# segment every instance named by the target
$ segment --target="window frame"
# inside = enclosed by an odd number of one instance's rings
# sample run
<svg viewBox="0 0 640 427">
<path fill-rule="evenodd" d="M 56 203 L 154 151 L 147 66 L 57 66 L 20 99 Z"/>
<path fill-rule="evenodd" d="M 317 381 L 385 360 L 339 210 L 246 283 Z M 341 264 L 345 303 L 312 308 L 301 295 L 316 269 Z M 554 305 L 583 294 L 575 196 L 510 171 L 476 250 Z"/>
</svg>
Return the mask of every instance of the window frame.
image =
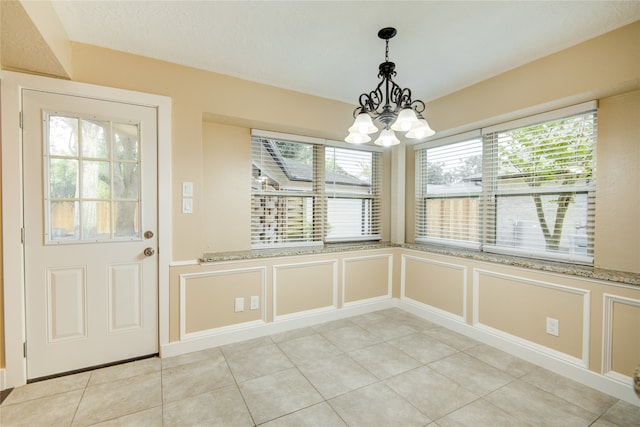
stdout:
<svg viewBox="0 0 640 427">
<path fill-rule="evenodd" d="M 596 165 L 597 143 L 597 100 L 521 118 L 460 134 L 425 142 L 414 146 L 416 164 L 415 177 L 416 181 L 415 210 L 415 242 L 420 243 L 435 244 L 456 247 L 469 248 L 485 252 L 585 265 L 593 265 L 595 223 Z M 562 184 L 539 187 L 534 191 L 524 186 L 518 188 L 499 185 L 500 174 L 498 162 L 499 139 L 497 135 L 515 130 L 589 114 L 593 115 L 589 144 L 591 157 L 590 166 L 591 175 L 566 187 Z M 478 199 L 479 209 L 478 221 L 479 237 L 479 244 L 475 245 L 456 240 L 430 238 L 420 235 L 420 209 L 424 209 L 425 216 L 427 208 L 420 205 L 429 197 L 421 197 L 421 181 L 427 173 L 421 169 L 420 160 L 427 150 L 438 147 L 450 145 L 466 141 L 478 136 L 482 137 L 482 190 Z M 566 194 L 585 196 L 583 210 L 585 216 L 586 240 L 586 254 L 574 252 L 577 247 L 572 246 L 568 252 L 547 249 L 535 250 L 535 243 L 528 241 L 529 248 L 511 247 L 497 243 L 499 228 L 497 224 L 499 219 L 498 204 L 500 198 L 529 196 L 539 194 L 544 196 Z"/>
<path fill-rule="evenodd" d="M 324 243 L 337 243 L 381 240 L 381 223 L 380 218 L 381 214 L 382 158 L 381 154 L 379 150 L 370 150 L 352 147 L 340 147 L 333 145 L 325 145 L 323 150 L 325 155 L 325 175 L 328 171 L 326 165 L 328 149 L 339 150 L 346 150 L 354 152 L 367 153 L 371 153 L 371 182 L 369 186 L 371 190 L 368 194 L 365 194 L 353 191 L 340 194 L 329 189 L 330 183 L 327 176 L 324 177 L 324 194 L 326 198 L 326 216 L 325 221 L 326 227 L 324 237 Z M 368 200 L 370 204 L 367 214 L 363 205 L 360 212 L 361 221 L 366 221 L 368 225 L 361 224 L 360 234 L 355 233 L 348 235 L 330 237 L 329 222 L 329 218 L 331 209 L 330 200 L 359 200 L 363 203 Z M 369 228 L 372 232 L 364 235 L 363 225 Z M 334 181 L 333 186 L 337 185 Z M 366 215 L 367 219 L 363 219 Z"/>
<path fill-rule="evenodd" d="M 381 156 L 383 151 L 380 147 L 364 146 L 355 147 L 352 145 L 337 141 L 252 129 L 251 136 L 251 147 L 252 180 L 255 166 L 254 151 L 254 139 L 259 139 L 312 145 L 313 157 L 311 185 L 312 191 L 272 191 L 256 190 L 252 183 L 251 190 L 251 249 L 267 249 L 293 247 L 321 246 L 327 243 L 343 243 L 381 240 L 381 215 L 383 163 Z M 327 189 L 325 159 L 325 151 L 327 147 L 358 151 L 373 152 L 375 158 L 379 159 L 373 167 L 380 170 L 371 173 L 379 175 L 379 179 L 372 179 L 372 187 L 376 187 L 372 194 L 357 196 L 352 194 L 354 200 L 363 199 L 373 200 L 371 204 L 375 204 L 379 214 L 372 220 L 378 222 L 372 227 L 378 230 L 378 234 L 334 238 L 328 237 L 328 224 L 329 200 L 334 198 Z M 255 205 L 255 198 L 261 196 L 297 197 L 301 198 L 312 197 L 311 216 L 312 229 L 311 234 L 312 238 L 307 241 L 289 241 L 274 243 L 262 243 L 255 239 L 256 231 L 256 222 L 254 213 Z"/>
<path fill-rule="evenodd" d="M 481 231 L 480 224 L 475 225 L 478 230 L 478 240 L 462 240 L 434 237 L 427 236 L 428 208 L 427 204 L 429 200 L 474 199 L 478 200 L 478 217 L 480 212 L 479 204 L 482 192 L 478 190 L 477 194 L 472 195 L 468 192 L 460 191 L 446 192 L 439 197 L 429 192 L 428 188 L 427 177 L 428 151 L 432 149 L 468 142 L 481 138 L 481 133 L 477 130 L 442 138 L 415 146 L 416 155 L 415 158 L 416 165 L 415 170 L 416 176 L 415 195 L 416 199 L 415 206 L 415 218 L 416 242 L 474 249 L 481 249 Z M 424 235 L 418 235 L 419 231 L 424 229 Z M 419 221 L 425 223 L 419 225 Z"/>
</svg>

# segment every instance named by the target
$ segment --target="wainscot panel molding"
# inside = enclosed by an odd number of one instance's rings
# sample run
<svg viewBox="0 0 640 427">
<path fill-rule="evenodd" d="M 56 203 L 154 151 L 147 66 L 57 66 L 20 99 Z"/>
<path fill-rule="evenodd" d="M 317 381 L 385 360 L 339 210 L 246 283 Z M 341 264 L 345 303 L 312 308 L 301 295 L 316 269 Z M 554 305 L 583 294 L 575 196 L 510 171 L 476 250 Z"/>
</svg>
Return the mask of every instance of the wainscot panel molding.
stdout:
<svg viewBox="0 0 640 427">
<path fill-rule="evenodd" d="M 397 299 L 387 299 L 387 300 L 368 303 L 336 310 L 320 312 L 307 312 L 303 315 L 283 319 L 277 322 L 266 323 L 262 322 L 251 322 L 227 328 L 219 328 L 212 330 L 207 334 L 200 334 L 191 339 L 172 342 L 162 347 L 162 358 L 171 357 L 202 350 L 284 332 L 300 328 L 307 327 L 386 309 L 397 307 Z"/>
<path fill-rule="evenodd" d="M 309 316 L 314 314 L 337 310 L 338 306 L 338 259 L 329 260 L 273 265 L 273 318 L 275 322 Z M 309 273 L 308 269 L 316 269 L 318 273 L 328 274 L 331 278 L 331 282 L 327 284 L 320 284 L 319 289 L 309 289 L 309 283 L 299 279 L 316 280 L 320 277 Z M 316 298 L 299 298 L 309 291 L 316 292 Z M 290 308 L 285 305 L 285 301 L 293 297 L 295 301 Z M 322 295 L 322 291 L 329 291 L 331 295 Z M 329 304 L 321 305 L 325 297 Z M 301 277 L 294 276 L 301 273 Z M 291 283 L 286 281 L 294 279 Z"/>
<path fill-rule="evenodd" d="M 188 273 L 179 275 L 180 306 L 180 340 L 191 340 L 204 337 L 238 331 L 258 326 L 266 323 L 265 297 L 266 295 L 266 267 L 247 268 L 193 273 Z M 187 290 L 190 280 L 206 278 L 214 278 L 236 276 L 240 275 L 249 276 L 256 272 L 259 273 L 259 282 L 253 284 L 259 286 L 261 306 L 260 311 L 260 319 L 221 326 L 189 332 L 187 329 L 187 314 L 189 310 L 187 306 Z M 233 301 L 228 301 L 230 308 Z"/>
<path fill-rule="evenodd" d="M 402 254 L 401 263 L 401 291 L 400 296 L 402 301 L 417 306 L 417 307 L 460 323 L 467 323 L 467 267 L 463 265 L 435 260 L 411 255 Z M 459 312 L 454 312 L 437 306 L 435 300 L 432 304 L 411 297 L 411 288 L 408 293 L 406 288 L 414 286 L 424 289 L 432 285 L 433 275 L 426 275 L 421 278 L 421 283 L 408 283 L 407 277 L 409 273 L 411 262 L 422 264 L 428 268 L 443 271 L 454 275 L 455 279 L 453 283 L 439 283 L 435 285 L 439 288 L 436 292 L 446 295 L 456 292 L 460 293 L 460 300 L 456 302 L 460 307 Z"/>
<path fill-rule="evenodd" d="M 565 362 L 586 368 L 589 366 L 590 322 L 590 291 L 553 283 L 529 279 L 514 275 L 494 272 L 482 269 L 473 268 L 473 325 L 477 328 L 506 340 L 511 341 L 534 351 L 541 352 Z M 480 296 L 483 277 L 485 280 L 500 279 L 528 286 L 550 289 L 554 291 L 578 295 L 582 298 L 581 311 L 582 320 L 581 329 L 581 354 L 579 358 L 544 345 L 502 330 L 494 326 L 483 324 L 480 320 L 482 309 Z M 542 319 L 543 313 L 538 313 Z M 561 331 L 561 335 L 566 333 Z"/>
<path fill-rule="evenodd" d="M 346 307 L 363 304 L 392 298 L 393 278 L 393 254 L 382 254 L 380 255 L 375 255 L 344 258 L 342 265 L 342 307 Z M 365 268 L 368 266 L 367 277 L 359 277 L 351 281 L 349 273 L 354 270 L 356 277 L 358 277 L 356 267 Z M 360 291 L 359 295 L 366 294 L 368 290 L 374 290 L 373 295 L 369 295 L 362 298 L 358 298 L 348 299 L 347 295 L 354 291 Z M 375 276 L 377 272 L 375 266 L 379 269 L 386 270 L 386 275 L 382 274 Z M 373 282 L 377 282 L 377 286 L 372 289 L 367 289 Z M 377 295 L 375 291 L 379 292 Z"/>
<path fill-rule="evenodd" d="M 621 304 L 637 308 L 640 313 L 640 300 L 605 293 L 603 296 L 603 324 L 602 367 L 602 374 L 623 385 L 633 387 L 634 383 L 633 377 L 624 373 L 618 372 L 613 369 L 614 353 L 614 320 L 615 304 Z M 633 333 L 637 334 L 639 333 L 636 328 Z"/>
</svg>

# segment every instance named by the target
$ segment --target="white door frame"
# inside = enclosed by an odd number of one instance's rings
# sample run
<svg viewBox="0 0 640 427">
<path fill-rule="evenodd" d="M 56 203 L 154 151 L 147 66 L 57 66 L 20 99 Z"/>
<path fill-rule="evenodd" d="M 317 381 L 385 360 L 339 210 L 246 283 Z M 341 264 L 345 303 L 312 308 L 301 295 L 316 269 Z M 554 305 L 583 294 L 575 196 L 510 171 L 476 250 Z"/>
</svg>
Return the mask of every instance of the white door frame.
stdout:
<svg viewBox="0 0 640 427">
<path fill-rule="evenodd" d="M 2 222 L 4 309 L 5 370 L 0 369 L 0 390 L 26 384 L 26 360 L 23 356 L 23 345 L 26 335 L 25 320 L 24 271 L 23 246 L 21 240 L 21 230 L 23 226 L 22 137 L 20 126 L 21 94 L 23 89 L 29 89 L 97 99 L 136 104 L 156 108 L 158 132 L 158 286 L 158 314 L 159 352 L 169 341 L 169 266 L 172 248 L 171 205 L 171 98 L 162 96 L 13 72 L 1 71 L 0 76 L 0 86 L 2 121 Z"/>
</svg>

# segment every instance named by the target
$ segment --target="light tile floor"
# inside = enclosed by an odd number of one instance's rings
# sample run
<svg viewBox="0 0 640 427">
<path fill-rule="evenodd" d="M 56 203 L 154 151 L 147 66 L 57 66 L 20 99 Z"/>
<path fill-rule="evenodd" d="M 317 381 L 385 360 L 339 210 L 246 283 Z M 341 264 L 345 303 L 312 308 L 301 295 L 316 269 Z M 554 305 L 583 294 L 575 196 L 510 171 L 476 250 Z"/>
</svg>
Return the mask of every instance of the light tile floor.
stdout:
<svg viewBox="0 0 640 427">
<path fill-rule="evenodd" d="M 12 391 L 0 407 L 1 427 L 26 426 L 296 426 L 475 426 L 640 426 L 640 408 L 569 380 L 500 351 L 397 309 L 390 309 L 275 335 L 166 359 L 153 358 L 30 384 Z"/>
</svg>

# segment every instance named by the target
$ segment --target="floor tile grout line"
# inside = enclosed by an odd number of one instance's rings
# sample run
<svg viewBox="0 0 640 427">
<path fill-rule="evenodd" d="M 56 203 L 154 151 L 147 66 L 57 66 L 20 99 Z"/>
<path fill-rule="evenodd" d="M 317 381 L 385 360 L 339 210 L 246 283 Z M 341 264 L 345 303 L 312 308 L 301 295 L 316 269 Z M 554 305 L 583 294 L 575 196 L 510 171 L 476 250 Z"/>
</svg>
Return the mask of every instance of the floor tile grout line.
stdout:
<svg viewBox="0 0 640 427">
<path fill-rule="evenodd" d="M 610 408 L 621 400 L 616 398 L 610 406 L 601 413 L 592 412 L 588 409 L 584 408 L 576 403 L 572 402 L 568 400 L 564 397 L 552 391 L 546 390 L 539 385 L 535 383 L 529 381 L 524 378 L 526 375 L 523 376 L 523 377 L 515 379 L 534 387 L 539 390 L 545 393 L 551 394 L 554 398 L 562 400 L 568 404 L 579 408 L 597 415 L 597 419 L 604 415 Z M 592 388 L 583 384 L 580 384 L 581 387 L 586 388 L 592 389 Z M 537 366 L 535 370 L 546 369 L 541 367 Z M 575 381 L 568 379 L 566 380 L 570 381 L 575 382 Z M 598 390 L 593 389 L 597 392 Z"/>
<path fill-rule="evenodd" d="M 243 401 L 243 403 L 251 419 L 253 426 L 257 425 L 256 421 L 246 401 L 246 399 L 240 388 L 240 384 L 237 379 L 228 361 L 227 356 L 224 351 L 220 348 L 220 352 L 231 374 L 234 381 L 235 386 Z"/>
<path fill-rule="evenodd" d="M 81 395 L 77 405 L 70 422 L 69 426 L 72 426 L 78 414 L 79 409 L 88 387 L 92 376 L 93 376 L 93 372 L 91 372 L 84 387 Z"/>
</svg>

